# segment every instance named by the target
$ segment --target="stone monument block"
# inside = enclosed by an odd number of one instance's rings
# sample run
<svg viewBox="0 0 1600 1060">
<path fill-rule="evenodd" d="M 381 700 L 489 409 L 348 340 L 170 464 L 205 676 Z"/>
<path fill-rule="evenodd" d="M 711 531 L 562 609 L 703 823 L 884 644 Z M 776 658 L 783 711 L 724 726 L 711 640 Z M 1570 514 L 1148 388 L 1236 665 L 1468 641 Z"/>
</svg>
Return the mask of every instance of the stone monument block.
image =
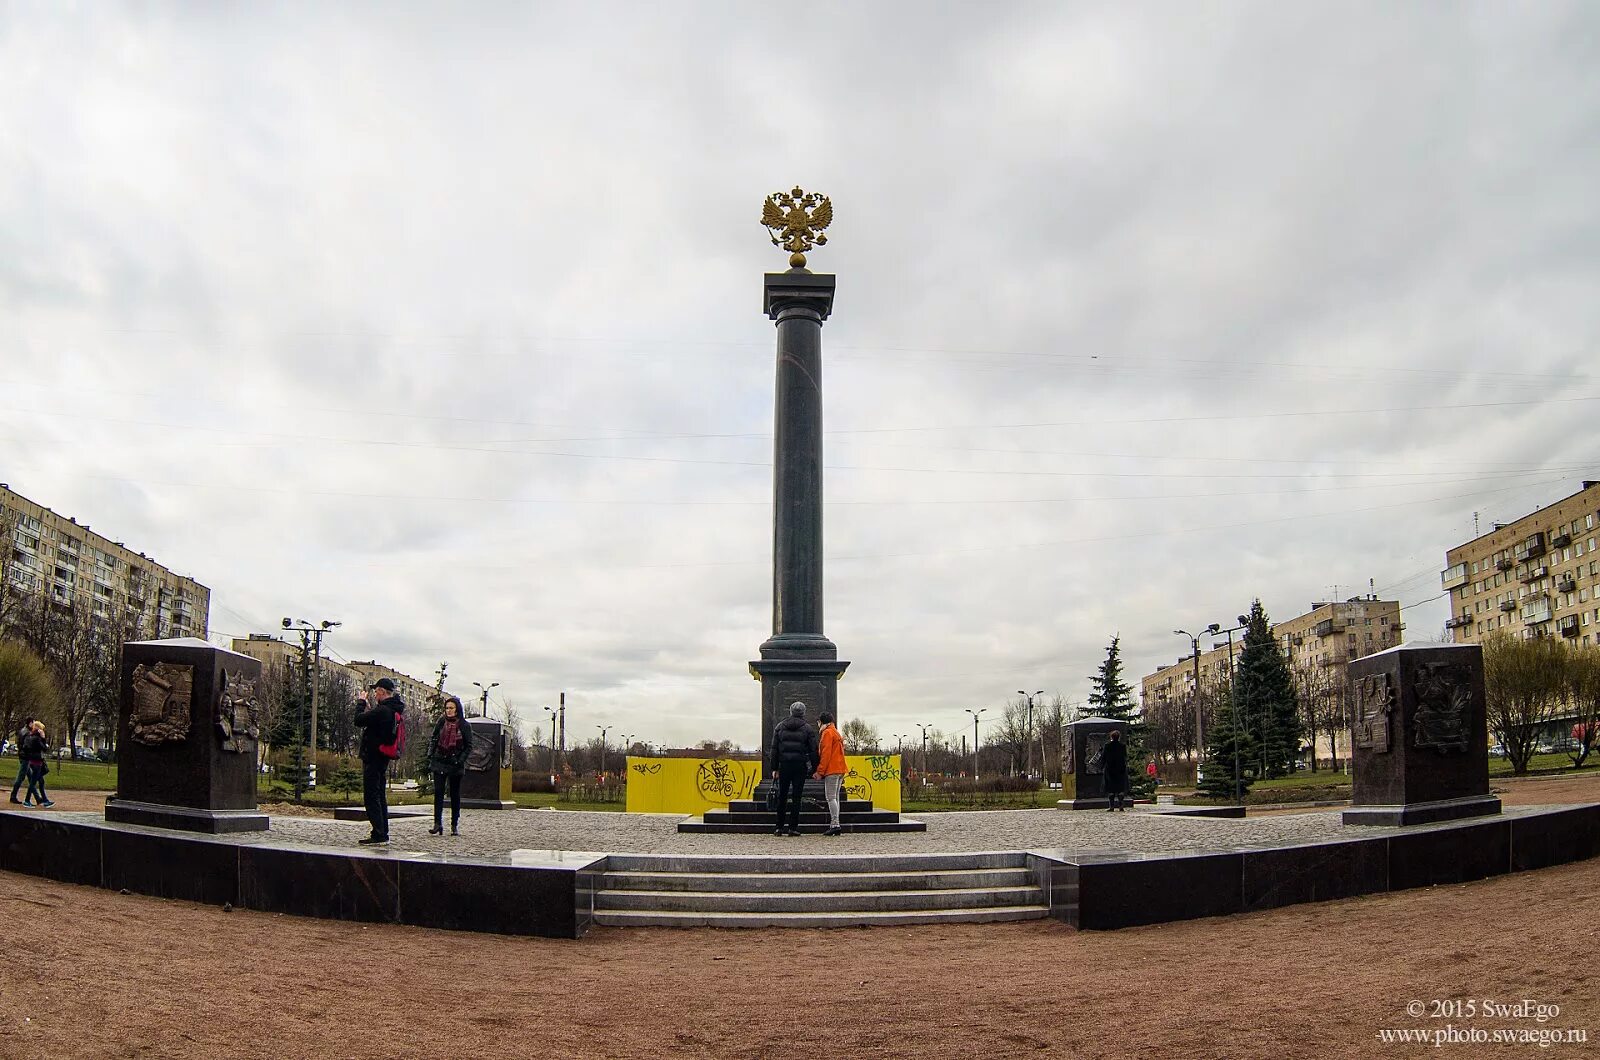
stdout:
<svg viewBox="0 0 1600 1060">
<path fill-rule="evenodd" d="M 118 792 L 106 802 L 105 817 L 110 821 L 215 833 L 267 829 L 268 817 L 257 811 L 256 780 L 259 731 L 259 661 L 192 638 L 125 643 L 122 657 L 118 730 Z"/>
<path fill-rule="evenodd" d="M 466 719 L 472 731 L 472 743 L 461 784 L 461 804 L 463 808 L 492 809 L 515 809 L 517 804 L 511 800 L 512 769 L 510 737 L 502 723 L 491 719 L 479 717 Z"/>
<path fill-rule="evenodd" d="M 1353 804 L 1342 816 L 1346 824 L 1409 825 L 1500 813 L 1501 802 L 1489 793 L 1487 766 L 1488 736 L 1482 648 L 1477 645 L 1401 645 L 1351 662 L 1347 670 L 1352 699 Z"/>
<path fill-rule="evenodd" d="M 1100 755 L 1112 731 L 1126 728 L 1127 723 L 1115 719 L 1084 717 L 1067 725 L 1066 757 L 1063 763 L 1062 798 L 1057 804 L 1058 808 L 1075 810 L 1106 809 L 1110 805 L 1105 786 L 1105 777 Z"/>
</svg>

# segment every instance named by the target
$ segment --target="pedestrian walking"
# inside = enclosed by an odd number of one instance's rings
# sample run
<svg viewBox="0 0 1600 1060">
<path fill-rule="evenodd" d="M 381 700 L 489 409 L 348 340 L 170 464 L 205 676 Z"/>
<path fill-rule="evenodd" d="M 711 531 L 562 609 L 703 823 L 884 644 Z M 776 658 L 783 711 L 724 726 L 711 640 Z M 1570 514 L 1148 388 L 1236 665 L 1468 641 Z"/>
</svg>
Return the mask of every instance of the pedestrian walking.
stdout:
<svg viewBox="0 0 1600 1060">
<path fill-rule="evenodd" d="M 818 765 L 815 776 L 823 781 L 825 797 L 830 815 L 830 825 L 823 835 L 836 836 L 842 833 L 840 816 L 842 783 L 846 773 L 843 740 L 835 724 L 833 715 L 825 711 L 819 718 L 822 727 L 819 737 Z"/>
<path fill-rule="evenodd" d="M 361 709 L 356 715 L 353 723 L 362 729 L 358 753 L 363 765 L 364 804 L 372 833 L 361 845 L 385 844 L 390 840 L 386 793 L 387 772 L 391 762 L 399 757 L 404 747 L 404 704 L 392 679 L 385 677 L 373 683 L 368 692 L 368 698 L 356 701 Z"/>
<path fill-rule="evenodd" d="M 1102 752 L 1102 762 L 1105 791 L 1109 798 L 1108 812 L 1121 810 L 1125 813 L 1128 787 L 1126 747 L 1121 740 L 1121 730 L 1112 730 Z"/>
<path fill-rule="evenodd" d="M 46 795 L 44 776 L 48 771 L 46 760 L 48 744 L 43 723 L 36 720 L 31 723 L 29 733 L 21 743 L 21 752 L 28 770 L 28 790 L 23 803 L 48 808 L 55 804 Z"/>
<path fill-rule="evenodd" d="M 799 820 L 805 780 L 818 768 L 818 735 L 805 720 L 806 707 L 803 702 L 796 701 L 790 705 L 790 715 L 775 727 L 770 748 L 769 761 L 772 767 L 772 778 L 777 781 L 777 819 L 774 835 L 800 836 Z M 791 824 L 785 826 L 786 813 Z"/>
<path fill-rule="evenodd" d="M 453 695 L 445 701 L 443 713 L 434 727 L 429 752 L 429 767 L 433 779 L 434 801 L 434 824 L 429 834 L 439 835 L 443 834 L 442 815 L 446 788 L 448 787 L 451 812 L 451 836 L 457 836 L 460 817 L 460 791 L 462 779 L 472 740 L 471 727 L 465 718 L 461 701 Z"/>
<path fill-rule="evenodd" d="M 10 795 L 10 803 L 20 803 L 18 792 L 27 780 L 29 771 L 27 760 L 22 753 L 22 744 L 29 734 L 35 718 L 30 717 L 25 719 L 15 734 L 13 748 L 18 755 L 19 765 L 17 773 Z"/>
</svg>

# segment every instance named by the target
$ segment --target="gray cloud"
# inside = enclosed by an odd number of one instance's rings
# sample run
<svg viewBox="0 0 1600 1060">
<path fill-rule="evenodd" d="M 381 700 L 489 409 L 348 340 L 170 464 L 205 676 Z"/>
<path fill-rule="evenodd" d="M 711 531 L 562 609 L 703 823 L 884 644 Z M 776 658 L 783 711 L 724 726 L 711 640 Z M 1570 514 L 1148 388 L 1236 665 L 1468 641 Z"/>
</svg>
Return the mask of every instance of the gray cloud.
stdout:
<svg viewBox="0 0 1600 1060">
<path fill-rule="evenodd" d="M 743 6 L 478 5 L 471 20 L 417 6 L 10 8 L 0 19 L 0 465 L 12 486 L 212 585 L 215 632 L 270 630 L 282 615 L 342 618 L 335 650 L 426 675 L 444 658 L 461 683 L 496 680 L 528 719 L 566 688 L 576 734 L 601 720 L 661 741 L 757 740 L 757 693 L 744 668 L 769 629 L 771 326 L 759 313 L 759 274 L 783 265 L 755 224 L 759 196 L 797 181 L 835 196 L 835 238 L 812 262 L 840 276 L 826 347 L 828 630 L 852 663 L 841 702 L 888 733 L 928 720 L 947 730 L 1023 685 L 1077 697 L 1114 632 L 1137 673 L 1177 658 L 1173 628 L 1229 618 L 1258 594 L 1278 618 L 1373 584 L 1408 604 L 1409 636 L 1437 635 L 1442 552 L 1490 520 L 1517 517 L 1597 476 L 1594 416 L 1600 95 L 1593 78 L 1600 19 L 1588 5 L 883 5 L 755 12 Z"/>
</svg>

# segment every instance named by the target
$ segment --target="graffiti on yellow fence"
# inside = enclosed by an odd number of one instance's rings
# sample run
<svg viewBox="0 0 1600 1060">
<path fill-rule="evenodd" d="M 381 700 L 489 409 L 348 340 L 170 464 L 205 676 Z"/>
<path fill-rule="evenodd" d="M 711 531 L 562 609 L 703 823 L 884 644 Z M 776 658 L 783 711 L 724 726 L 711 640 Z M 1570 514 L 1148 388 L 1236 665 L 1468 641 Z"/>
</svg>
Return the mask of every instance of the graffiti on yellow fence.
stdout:
<svg viewBox="0 0 1600 1060">
<path fill-rule="evenodd" d="M 752 799 L 760 777 L 760 761 L 725 758 L 644 758 L 628 757 L 626 809 L 630 812 L 699 814 L 709 810 L 727 808 L 731 802 Z M 846 756 L 847 773 L 844 788 L 847 798 L 873 802 L 878 809 L 900 810 L 900 759 L 898 755 L 873 756 Z"/>
</svg>

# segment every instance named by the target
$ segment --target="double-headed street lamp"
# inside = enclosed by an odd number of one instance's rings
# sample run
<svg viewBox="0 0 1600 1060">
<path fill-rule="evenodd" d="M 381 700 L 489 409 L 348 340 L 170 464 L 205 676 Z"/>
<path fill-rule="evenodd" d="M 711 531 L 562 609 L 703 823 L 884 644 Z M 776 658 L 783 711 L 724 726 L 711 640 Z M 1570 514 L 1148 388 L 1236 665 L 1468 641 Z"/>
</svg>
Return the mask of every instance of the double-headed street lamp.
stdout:
<svg viewBox="0 0 1600 1060">
<path fill-rule="evenodd" d="M 316 788 L 315 752 L 317 747 L 318 713 L 321 680 L 320 667 L 320 644 L 323 636 L 343 623 L 338 621 L 324 620 L 315 625 L 303 619 L 292 620 L 286 616 L 282 620 L 282 629 L 299 631 L 302 642 L 302 662 L 310 692 L 310 743 L 311 753 L 308 765 L 307 788 Z M 310 645 L 314 661 L 308 668 L 306 652 Z"/>
<path fill-rule="evenodd" d="M 1032 721 L 1034 706 L 1034 697 L 1044 694 L 1042 689 L 1030 694 L 1022 690 L 1018 690 L 1018 694 L 1026 698 L 1027 707 L 1025 737 L 1025 742 L 1027 747 L 1026 756 L 1026 772 L 1029 778 L 1032 779 Z"/>
<path fill-rule="evenodd" d="M 1228 645 L 1229 670 L 1230 710 L 1233 714 L 1235 734 L 1234 742 L 1235 802 L 1242 803 L 1239 752 L 1239 745 L 1242 732 L 1238 704 L 1235 697 L 1236 689 L 1236 673 L 1234 663 L 1234 654 L 1233 633 L 1247 629 L 1249 624 L 1248 616 L 1241 615 L 1237 617 L 1239 625 L 1225 630 L 1219 630 L 1218 624 L 1213 623 L 1210 627 L 1214 634 L 1218 632 L 1226 634 Z M 1263 776 L 1265 770 L 1263 757 Z"/>
<path fill-rule="evenodd" d="M 1185 630 L 1173 630 L 1174 634 L 1188 637 L 1191 641 L 1194 664 L 1194 682 L 1193 695 L 1195 708 L 1196 768 L 1196 783 L 1199 783 L 1204 747 L 1204 730 L 1203 711 L 1200 693 L 1200 669 L 1198 641 L 1198 635 L 1214 635 L 1220 631 L 1219 624 L 1213 623 L 1203 629 L 1200 634 L 1192 634 Z"/>
<path fill-rule="evenodd" d="M 472 682 L 474 686 L 481 690 L 481 701 L 480 716 L 487 718 L 487 702 L 489 695 L 489 690 L 498 686 L 499 682 L 493 682 L 486 686 L 478 682 Z"/>
<path fill-rule="evenodd" d="M 606 738 L 609 730 L 614 725 L 596 725 L 602 731 L 602 747 L 600 763 L 600 771 L 603 776 L 605 772 Z"/>
<path fill-rule="evenodd" d="M 928 731 L 934 726 L 929 723 L 915 723 L 921 731 L 922 741 L 922 755 L 921 770 L 925 777 L 928 769 L 927 754 Z"/>
<path fill-rule="evenodd" d="M 633 740 L 637 734 L 622 734 L 619 738 L 619 747 L 625 758 L 631 750 Z"/>
<path fill-rule="evenodd" d="M 972 715 L 974 728 L 973 745 L 974 771 L 974 780 L 976 784 L 979 775 L 978 760 L 978 738 L 979 716 L 988 708 L 979 708 L 975 711 L 971 708 L 964 708 L 966 712 Z"/>
</svg>

